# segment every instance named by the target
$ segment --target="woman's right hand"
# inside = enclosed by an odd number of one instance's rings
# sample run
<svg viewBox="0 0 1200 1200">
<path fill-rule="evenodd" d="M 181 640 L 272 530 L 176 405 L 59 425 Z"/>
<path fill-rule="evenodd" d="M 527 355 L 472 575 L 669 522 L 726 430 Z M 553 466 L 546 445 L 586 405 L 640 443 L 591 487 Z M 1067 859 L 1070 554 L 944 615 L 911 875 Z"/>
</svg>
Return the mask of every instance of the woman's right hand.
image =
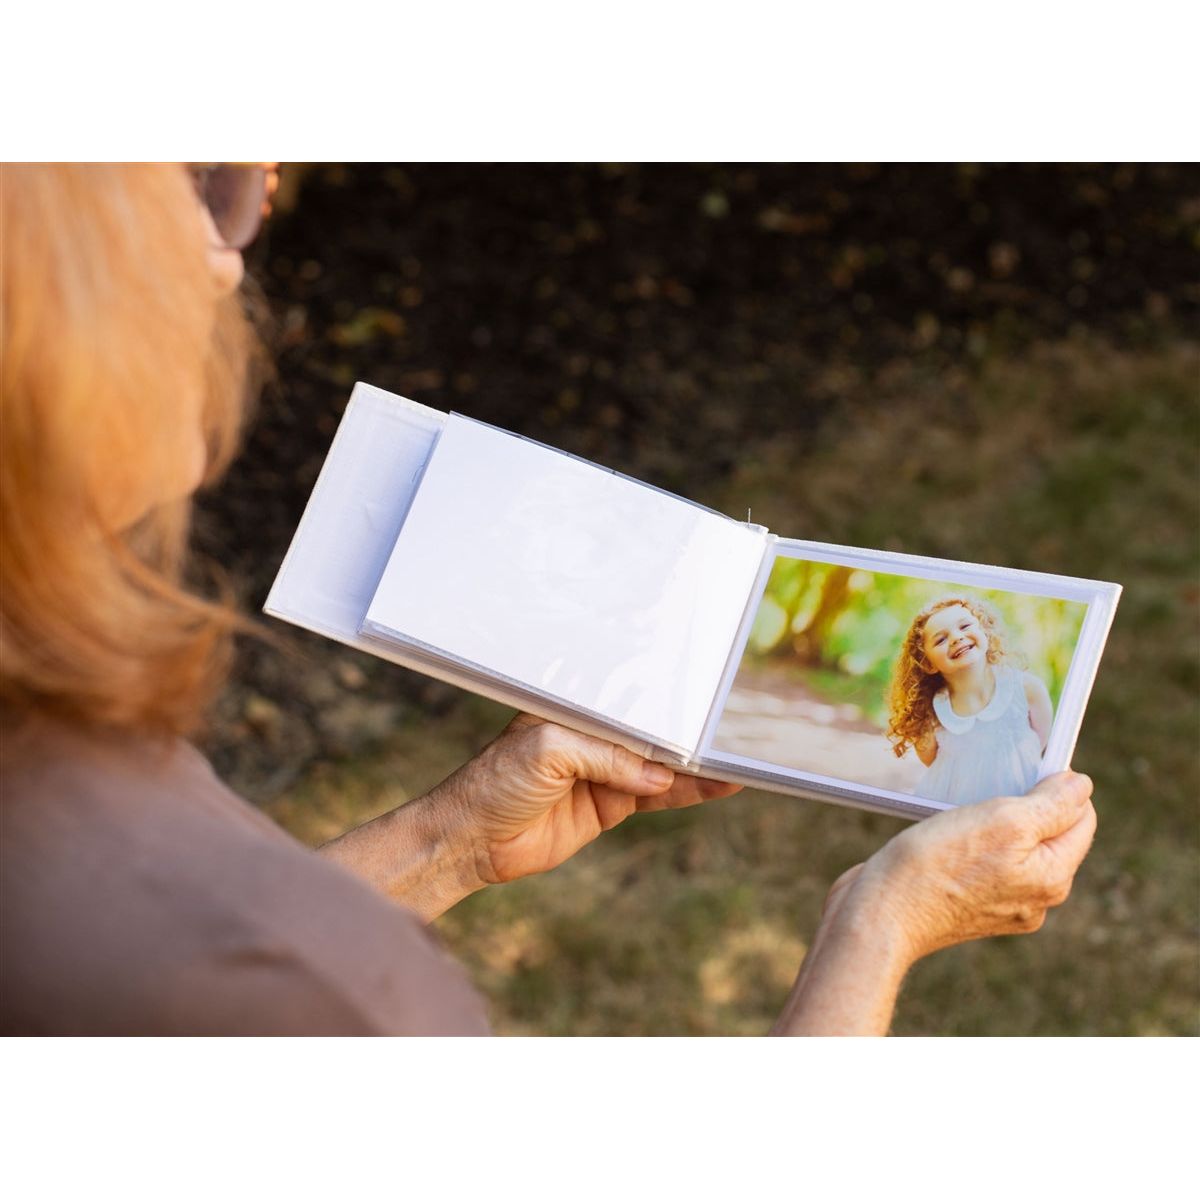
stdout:
<svg viewBox="0 0 1200 1200">
<path fill-rule="evenodd" d="M 1024 797 L 1005 797 L 940 813 L 901 832 L 870 859 L 846 872 L 831 888 L 817 933 L 774 1032 L 781 1034 L 885 1034 L 890 1024 L 899 986 L 910 965 L 940 948 L 976 938 L 1033 931 L 1042 926 L 1047 909 L 1066 900 L 1075 874 L 1092 841 L 1096 823 L 1089 778 L 1067 772 L 1047 778 Z"/>
<path fill-rule="evenodd" d="M 1003 797 L 946 811 L 906 829 L 866 862 L 838 882 L 830 896 L 830 908 L 849 903 L 863 904 L 894 927 L 911 963 L 939 949 L 975 938 L 1035 931 L 1042 926 L 1048 909 L 1066 901 L 1076 872 L 1092 843 L 1097 817 L 1091 802 L 1092 784 L 1088 776 L 1065 772 L 1044 779 L 1024 797 Z"/>
</svg>

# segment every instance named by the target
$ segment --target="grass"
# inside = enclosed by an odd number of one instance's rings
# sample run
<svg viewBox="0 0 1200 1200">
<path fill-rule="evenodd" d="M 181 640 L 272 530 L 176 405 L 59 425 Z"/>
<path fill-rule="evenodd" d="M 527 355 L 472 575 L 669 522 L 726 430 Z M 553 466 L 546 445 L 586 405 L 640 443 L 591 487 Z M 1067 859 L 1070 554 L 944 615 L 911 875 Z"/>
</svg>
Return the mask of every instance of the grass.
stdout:
<svg viewBox="0 0 1200 1200">
<path fill-rule="evenodd" d="M 919 963 L 905 986 L 894 1027 L 900 1034 L 1195 1034 L 1200 1031 L 1200 852 L 1197 692 L 1200 681 L 1200 504 L 1200 352 L 1184 345 L 1134 353 L 1074 340 L 945 377 L 908 364 L 850 388 L 839 411 L 815 434 L 744 447 L 739 473 L 694 495 L 731 513 L 752 506 L 756 520 L 789 535 L 1114 580 L 1126 588 L 1083 729 L 1074 765 L 1095 777 L 1099 836 L 1070 900 L 1037 936 L 972 943 Z M 490 999 L 497 1032 L 560 1034 L 751 1034 L 764 1032 L 783 1000 L 816 923 L 823 893 L 841 871 L 879 848 L 901 821 L 750 791 L 700 809 L 642 818 L 619 827 L 550 875 L 478 893 L 440 920 L 439 930 Z M 400 730 L 370 759 L 320 766 L 272 808 L 275 817 L 313 843 L 427 788 L 503 727 L 505 711 L 466 696 L 448 717 Z"/>
</svg>

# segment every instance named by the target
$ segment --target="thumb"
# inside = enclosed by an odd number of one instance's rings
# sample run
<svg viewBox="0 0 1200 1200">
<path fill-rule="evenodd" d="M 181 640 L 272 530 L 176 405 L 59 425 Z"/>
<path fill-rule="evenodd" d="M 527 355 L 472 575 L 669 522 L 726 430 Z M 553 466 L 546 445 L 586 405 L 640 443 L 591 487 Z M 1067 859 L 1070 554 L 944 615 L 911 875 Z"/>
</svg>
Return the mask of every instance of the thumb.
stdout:
<svg viewBox="0 0 1200 1200">
<path fill-rule="evenodd" d="M 1055 864 L 1069 878 L 1074 875 L 1091 846 L 1097 825 L 1095 809 L 1090 803 L 1085 803 L 1076 823 L 1063 832 L 1042 842 L 1035 852 L 1046 865 Z"/>
<path fill-rule="evenodd" d="M 607 785 L 617 791 L 632 795 L 651 795 L 665 792 L 675 781 L 675 773 L 666 766 L 646 760 L 621 746 L 559 726 L 546 723 L 539 731 L 549 752 L 549 756 L 560 773 L 569 773 L 589 782 Z"/>
<path fill-rule="evenodd" d="M 1032 788 L 1024 799 L 1032 806 L 1031 812 L 1032 826 L 1041 841 L 1050 839 L 1070 829 L 1078 823 L 1084 812 L 1094 786 L 1089 776 L 1066 771 L 1045 778 Z"/>
</svg>

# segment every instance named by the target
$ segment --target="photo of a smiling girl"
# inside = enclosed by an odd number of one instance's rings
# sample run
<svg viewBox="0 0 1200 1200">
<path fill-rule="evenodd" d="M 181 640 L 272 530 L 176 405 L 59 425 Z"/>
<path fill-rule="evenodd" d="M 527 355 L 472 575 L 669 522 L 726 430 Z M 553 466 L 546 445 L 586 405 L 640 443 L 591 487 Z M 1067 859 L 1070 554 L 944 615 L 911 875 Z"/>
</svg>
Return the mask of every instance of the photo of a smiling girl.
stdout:
<svg viewBox="0 0 1200 1200">
<path fill-rule="evenodd" d="M 1038 780 L 1089 605 L 1063 596 L 875 570 L 850 562 L 827 561 L 778 553 L 753 618 L 711 742 L 711 751 L 739 763 L 821 779 L 844 780 L 896 796 L 916 796 L 940 805 L 967 805 L 1002 794 L 1024 794 Z"/>
<path fill-rule="evenodd" d="M 896 757 L 903 757 L 911 747 L 926 770 L 916 783 L 915 793 L 923 798 L 967 805 L 999 795 L 1021 795 L 1034 785 L 1053 722 L 1053 705 L 1045 683 L 1028 669 L 994 609 L 980 599 L 957 595 L 939 598 L 915 614 L 903 642 L 889 693 L 890 718 L 887 733 Z"/>
</svg>

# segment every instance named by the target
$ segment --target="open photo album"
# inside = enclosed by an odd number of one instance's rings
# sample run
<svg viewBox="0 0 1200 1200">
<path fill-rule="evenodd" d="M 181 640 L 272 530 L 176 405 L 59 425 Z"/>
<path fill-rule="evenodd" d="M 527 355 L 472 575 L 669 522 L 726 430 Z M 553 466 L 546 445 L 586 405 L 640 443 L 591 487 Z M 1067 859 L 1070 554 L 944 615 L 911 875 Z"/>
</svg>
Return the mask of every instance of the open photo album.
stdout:
<svg viewBox="0 0 1200 1200">
<path fill-rule="evenodd" d="M 994 795 L 1024 792 L 1043 776 L 1068 767 L 1120 591 L 1116 584 L 784 538 L 592 463 L 458 414 L 448 415 L 359 382 L 264 608 L 268 614 L 506 704 L 613 741 L 678 770 L 913 818 Z"/>
</svg>

